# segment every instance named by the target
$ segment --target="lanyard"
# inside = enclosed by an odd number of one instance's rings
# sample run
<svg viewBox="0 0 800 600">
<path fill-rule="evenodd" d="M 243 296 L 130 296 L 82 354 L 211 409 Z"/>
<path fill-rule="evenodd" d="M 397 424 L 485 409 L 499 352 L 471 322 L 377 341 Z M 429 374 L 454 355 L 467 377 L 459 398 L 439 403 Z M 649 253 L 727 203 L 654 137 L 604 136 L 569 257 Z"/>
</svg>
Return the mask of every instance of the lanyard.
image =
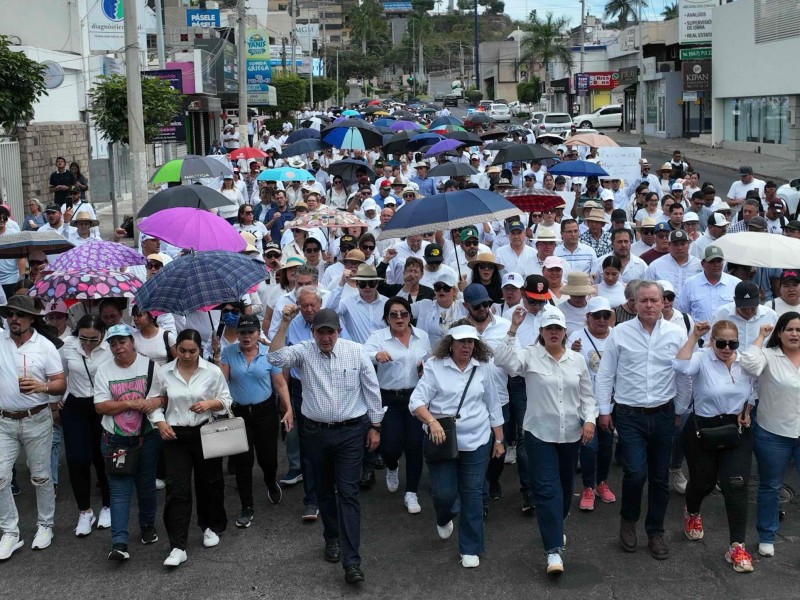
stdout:
<svg viewBox="0 0 800 600">
<path fill-rule="evenodd" d="M 600 352 L 592 339 L 591 333 L 590 335 L 585 327 L 584 332 L 589 341 L 600 359 L 602 357 L 602 353 Z"/>
</svg>

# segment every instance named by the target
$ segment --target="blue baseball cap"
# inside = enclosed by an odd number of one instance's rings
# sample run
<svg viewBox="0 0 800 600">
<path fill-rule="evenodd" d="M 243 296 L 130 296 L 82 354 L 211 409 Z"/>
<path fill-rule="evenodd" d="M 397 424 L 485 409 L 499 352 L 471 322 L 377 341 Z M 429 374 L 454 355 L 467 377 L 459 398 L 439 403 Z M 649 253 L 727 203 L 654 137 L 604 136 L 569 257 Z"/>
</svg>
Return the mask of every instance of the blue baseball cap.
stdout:
<svg viewBox="0 0 800 600">
<path fill-rule="evenodd" d="M 484 285 L 477 283 L 471 283 L 464 289 L 463 294 L 464 302 L 474 307 L 476 305 L 487 301 L 491 302 L 492 301 Z"/>
<path fill-rule="evenodd" d="M 654 228 L 654 233 L 659 234 L 657 233 L 664 232 L 669 232 L 671 231 L 669 225 L 665 222 L 658 222 Z"/>
<path fill-rule="evenodd" d="M 105 341 L 109 341 L 112 337 L 132 337 L 133 331 L 131 327 L 123 323 L 121 324 L 114 325 L 107 330 L 105 338 Z"/>
</svg>

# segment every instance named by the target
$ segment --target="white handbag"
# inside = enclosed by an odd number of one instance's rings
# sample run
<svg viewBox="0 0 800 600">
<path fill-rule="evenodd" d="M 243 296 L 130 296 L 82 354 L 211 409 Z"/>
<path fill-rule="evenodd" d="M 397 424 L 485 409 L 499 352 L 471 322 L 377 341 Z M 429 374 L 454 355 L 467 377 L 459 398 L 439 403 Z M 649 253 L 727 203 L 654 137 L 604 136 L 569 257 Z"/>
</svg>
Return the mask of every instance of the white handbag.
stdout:
<svg viewBox="0 0 800 600">
<path fill-rule="evenodd" d="M 249 447 L 244 419 L 240 417 L 235 417 L 229 412 L 229 418 L 211 421 L 202 426 L 200 430 L 202 451 L 205 459 L 229 456 L 243 453 L 248 451 Z"/>
</svg>

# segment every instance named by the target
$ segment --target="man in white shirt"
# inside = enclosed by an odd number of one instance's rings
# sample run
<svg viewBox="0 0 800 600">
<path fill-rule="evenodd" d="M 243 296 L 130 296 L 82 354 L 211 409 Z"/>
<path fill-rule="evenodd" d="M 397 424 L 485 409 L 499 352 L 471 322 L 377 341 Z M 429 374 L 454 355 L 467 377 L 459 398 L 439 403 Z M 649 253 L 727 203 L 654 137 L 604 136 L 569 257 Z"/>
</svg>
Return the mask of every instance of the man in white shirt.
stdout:
<svg viewBox="0 0 800 600">
<path fill-rule="evenodd" d="M 508 224 L 508 230 L 509 244 L 500 247 L 496 249 L 496 257 L 498 262 L 504 265 L 503 273 L 513 272 L 520 273 L 524 277 L 535 272 L 532 267 L 535 263 L 536 255 L 536 251 L 526 243 L 525 231 L 525 227 L 521 220 L 515 219 Z"/>
<path fill-rule="evenodd" d="M 419 258 L 424 258 L 424 250 L 428 243 L 423 240 L 421 235 L 413 235 L 396 244 L 391 248 L 387 249 L 384 254 L 390 261 L 387 270 L 387 283 L 391 285 L 403 283 L 403 272 L 406 259 L 412 256 Z"/>
<path fill-rule="evenodd" d="M 742 281 L 735 286 L 734 301 L 720 306 L 714 311 L 712 324 L 720 320 L 730 320 L 737 326 L 739 346 L 743 350 L 748 349 L 759 334 L 759 330 L 762 325 L 767 324 L 774 326 L 777 322 L 778 316 L 774 310 L 766 306 L 760 304 L 760 293 L 758 285 L 750 281 Z"/>
<path fill-rule="evenodd" d="M 423 275 L 419 283 L 424 286 L 432 288 L 434 283 L 445 273 L 450 274 L 453 281 L 458 281 L 457 273 L 453 269 L 447 265 L 443 264 L 443 251 L 442 247 L 434 243 L 428 243 L 424 249 L 424 264 Z"/>
<path fill-rule="evenodd" d="M 754 178 L 752 166 L 742 165 L 739 169 L 740 180 L 732 183 L 727 195 L 727 201 L 735 214 L 739 211 L 748 191 L 753 190 L 758 190 L 760 198 L 764 198 L 764 188 L 766 181 Z"/>
<path fill-rule="evenodd" d="M 680 295 L 684 282 L 690 277 L 702 271 L 701 261 L 695 257 L 689 255 L 689 241 L 688 234 L 682 230 L 675 230 L 670 233 L 668 249 L 669 254 L 653 261 L 645 271 L 644 278 L 650 280 L 666 280 L 671 283 L 676 294 Z"/>
<path fill-rule="evenodd" d="M 596 294 L 595 288 L 591 285 L 589 277 L 586 273 L 580 272 L 573 272 L 568 275 L 567 284 L 561 287 L 561 293 L 569 296 L 565 302 L 561 302 L 558 307 L 564 315 L 567 328 L 567 337 L 571 336 L 576 331 L 578 331 L 586 325 L 586 316 L 588 309 L 588 297 Z"/>
<path fill-rule="evenodd" d="M 656 219 L 652 217 L 645 217 L 640 226 L 633 226 L 640 234 L 640 239 L 631 245 L 630 253 L 636 256 L 640 256 L 651 249 L 656 241 L 655 232 L 655 227 L 657 223 Z"/>
<path fill-rule="evenodd" d="M 492 311 L 496 314 L 510 320 L 511 315 L 514 309 L 521 304 L 522 297 L 522 293 L 521 289 L 524 284 L 524 278 L 521 274 L 513 272 L 508 272 L 502 277 L 501 284 L 501 289 L 504 301 L 493 305 Z"/>
<path fill-rule="evenodd" d="M 471 269 L 467 266 L 469 262 L 476 259 L 478 254 L 491 253 L 491 248 L 480 243 L 477 227 L 469 226 L 462 229 L 459 234 L 460 243 L 455 249 L 455 258 L 452 251 L 448 252 L 451 249 L 449 244 L 443 248 L 446 257 L 450 257 L 448 261 L 449 266 L 458 272 L 463 276 L 466 275 L 469 282 Z"/>
<path fill-rule="evenodd" d="M 579 227 L 577 221 L 573 219 L 563 219 L 560 224 L 561 230 L 561 237 L 562 243 L 556 246 L 554 252 L 554 256 L 560 257 L 569 264 L 570 270 L 590 273 L 593 265 L 597 258 L 595 251 L 589 246 L 579 241 Z"/>
<path fill-rule="evenodd" d="M 363 344 L 375 330 L 382 328 L 385 324 L 383 320 L 383 312 L 384 304 L 389 299 L 377 293 L 378 282 L 384 279 L 379 277 L 374 266 L 365 264 L 361 264 L 355 273 L 349 269 L 345 269 L 337 287 L 331 295 L 327 306 L 340 315 L 353 341 Z M 345 284 L 351 279 L 357 282 L 358 293 L 342 299 L 342 294 Z"/>
<path fill-rule="evenodd" d="M 642 279 L 648 266 L 642 259 L 637 256 L 631 254 L 630 250 L 633 237 L 632 232 L 626 229 L 619 229 L 611 231 L 611 238 L 612 252 L 598 257 L 594 264 L 593 269 L 596 284 L 602 282 L 602 262 L 609 256 L 616 256 L 622 261 L 623 269 L 619 279 L 624 283 L 627 283 L 635 279 Z"/>
<path fill-rule="evenodd" d="M 642 281 L 635 288 L 635 298 L 637 317 L 616 326 L 608 337 L 596 378 L 595 393 L 599 409 L 598 427 L 609 431 L 615 426 L 620 437 L 624 474 L 622 482 L 620 540 L 625 552 L 635 552 L 637 547 L 636 524 L 640 518 L 644 484 L 648 481 L 648 508 L 645 523 L 650 554 L 657 559 L 667 559 L 670 552 L 663 539 L 665 516 L 669 499 L 669 468 L 675 424 L 675 404 L 686 405 L 691 391 L 691 380 L 675 373 L 671 361 L 687 340 L 685 330 L 662 318 L 663 289 L 654 281 Z"/>
<path fill-rule="evenodd" d="M 727 227 L 731 224 L 721 213 L 715 212 L 708 218 L 707 228 L 703 235 L 695 241 L 691 243 L 689 251 L 691 255 L 699 259 L 703 259 L 705 249 L 720 237 L 725 235 Z"/>
<path fill-rule="evenodd" d="M 681 293 L 677 297 L 676 308 L 691 315 L 695 322 L 704 321 L 711 322 L 715 310 L 720 306 L 733 301 L 735 289 L 740 280 L 732 275 L 723 272 L 724 264 L 724 254 L 718 246 L 711 245 L 706 248 L 704 257 L 701 263 L 703 271 L 685 280 Z"/>
</svg>

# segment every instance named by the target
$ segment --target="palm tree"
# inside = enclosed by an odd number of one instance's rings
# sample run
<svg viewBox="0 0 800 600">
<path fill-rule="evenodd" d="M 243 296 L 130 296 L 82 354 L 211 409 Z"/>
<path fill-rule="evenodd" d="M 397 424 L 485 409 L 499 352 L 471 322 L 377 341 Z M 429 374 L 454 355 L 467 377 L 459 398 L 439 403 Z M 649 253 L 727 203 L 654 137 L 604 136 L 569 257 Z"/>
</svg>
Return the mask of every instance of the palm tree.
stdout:
<svg viewBox="0 0 800 600">
<path fill-rule="evenodd" d="M 617 19 L 620 29 L 625 29 L 629 22 L 638 23 L 638 14 L 639 4 L 643 8 L 647 6 L 647 0 L 610 0 L 605 4 L 604 19 Z"/>
<path fill-rule="evenodd" d="M 673 19 L 678 18 L 678 6 L 677 2 L 672 3 L 674 4 L 668 5 L 665 4 L 664 10 L 662 11 L 662 15 L 665 21 Z"/>
<path fill-rule="evenodd" d="M 380 47 L 384 42 L 388 41 L 388 35 L 387 22 L 383 19 L 382 14 L 383 10 L 381 5 L 375 0 L 364 0 L 362 4 L 351 9 L 348 15 L 351 32 L 351 38 L 360 40 L 363 55 L 367 53 L 367 46 Z"/>
<path fill-rule="evenodd" d="M 558 61 L 564 64 L 568 72 L 572 72 L 574 64 L 568 36 L 569 19 L 562 17 L 556 17 L 549 11 L 544 20 L 535 19 L 530 20 L 525 37 L 522 40 L 520 48 L 522 61 L 528 63 L 538 62 L 544 64 L 545 74 L 545 87 L 550 87 L 550 72 L 549 63 Z"/>
</svg>

